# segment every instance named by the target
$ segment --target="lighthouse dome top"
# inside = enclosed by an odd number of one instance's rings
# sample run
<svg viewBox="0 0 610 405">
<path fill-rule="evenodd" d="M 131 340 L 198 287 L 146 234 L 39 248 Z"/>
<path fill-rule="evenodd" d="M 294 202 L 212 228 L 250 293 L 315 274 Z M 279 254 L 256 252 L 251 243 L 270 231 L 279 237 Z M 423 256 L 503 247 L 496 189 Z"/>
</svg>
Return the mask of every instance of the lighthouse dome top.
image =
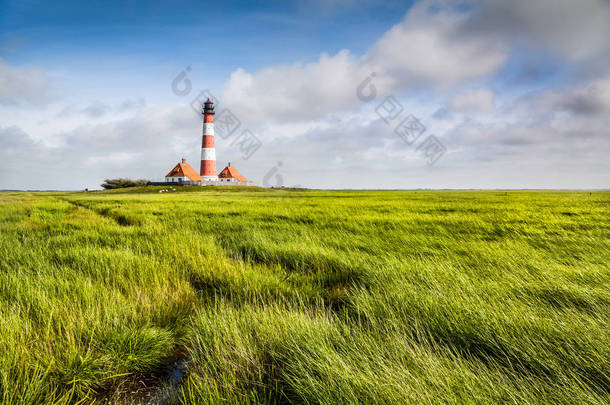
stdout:
<svg viewBox="0 0 610 405">
<path fill-rule="evenodd" d="M 204 102 L 203 111 L 206 114 L 214 114 L 214 106 L 212 101 L 209 98 Z"/>
</svg>

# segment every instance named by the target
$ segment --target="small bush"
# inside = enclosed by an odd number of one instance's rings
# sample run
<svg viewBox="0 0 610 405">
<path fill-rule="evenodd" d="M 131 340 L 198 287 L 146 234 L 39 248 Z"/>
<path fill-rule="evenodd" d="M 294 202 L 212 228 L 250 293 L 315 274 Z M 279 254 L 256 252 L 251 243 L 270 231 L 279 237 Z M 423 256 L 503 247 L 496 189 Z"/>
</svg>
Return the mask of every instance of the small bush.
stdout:
<svg viewBox="0 0 610 405">
<path fill-rule="evenodd" d="M 145 179 L 134 180 L 126 178 L 119 178 L 115 179 L 107 179 L 100 185 L 105 189 L 112 189 L 132 187 L 143 186 L 149 184 L 149 181 Z"/>
</svg>

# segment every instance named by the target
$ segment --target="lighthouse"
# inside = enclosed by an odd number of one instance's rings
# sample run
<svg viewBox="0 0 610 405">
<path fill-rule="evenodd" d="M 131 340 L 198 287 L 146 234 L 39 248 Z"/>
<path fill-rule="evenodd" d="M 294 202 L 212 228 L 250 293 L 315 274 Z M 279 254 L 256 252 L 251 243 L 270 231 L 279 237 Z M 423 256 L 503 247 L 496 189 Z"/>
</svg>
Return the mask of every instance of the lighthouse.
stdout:
<svg viewBox="0 0 610 405">
<path fill-rule="evenodd" d="M 201 158 L 200 175 L 206 181 L 217 181 L 218 179 L 216 169 L 216 159 L 214 139 L 214 106 L 212 101 L 208 98 L 204 104 L 202 114 L 203 112 L 203 120 L 202 143 Z"/>
<path fill-rule="evenodd" d="M 208 98 L 203 104 L 202 114 L 203 119 L 200 175 L 187 163 L 185 158 L 172 169 L 165 177 L 165 182 L 153 182 L 150 184 L 161 185 L 165 185 L 169 183 L 173 185 L 182 185 L 186 186 L 195 185 L 201 185 L 228 186 L 232 185 L 249 186 L 256 184 L 248 180 L 238 172 L 236 168 L 229 163 L 221 172 L 217 174 L 216 165 L 214 118 L 215 113 L 214 108 L 214 103 Z"/>
</svg>

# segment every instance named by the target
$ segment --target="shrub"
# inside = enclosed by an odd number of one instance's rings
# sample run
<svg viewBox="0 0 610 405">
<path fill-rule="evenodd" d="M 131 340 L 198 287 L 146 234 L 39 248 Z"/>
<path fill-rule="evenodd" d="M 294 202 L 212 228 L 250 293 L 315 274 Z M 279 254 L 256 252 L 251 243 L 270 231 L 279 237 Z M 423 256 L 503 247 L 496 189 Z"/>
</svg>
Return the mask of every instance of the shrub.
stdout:
<svg viewBox="0 0 610 405">
<path fill-rule="evenodd" d="M 126 178 L 119 178 L 115 179 L 107 179 L 100 185 L 105 189 L 112 189 L 132 187 L 143 186 L 148 185 L 149 181 L 145 179 L 134 180 Z"/>
</svg>

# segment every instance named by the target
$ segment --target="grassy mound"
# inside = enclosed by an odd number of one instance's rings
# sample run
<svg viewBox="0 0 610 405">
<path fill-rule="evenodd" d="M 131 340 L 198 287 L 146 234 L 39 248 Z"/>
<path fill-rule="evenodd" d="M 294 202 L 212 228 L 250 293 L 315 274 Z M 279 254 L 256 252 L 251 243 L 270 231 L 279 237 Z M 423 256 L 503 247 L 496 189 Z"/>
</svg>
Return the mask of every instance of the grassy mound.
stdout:
<svg viewBox="0 0 610 405">
<path fill-rule="evenodd" d="M 258 192 L 269 191 L 269 189 L 256 186 L 216 186 L 212 185 L 200 186 L 186 186 L 176 184 L 178 185 L 155 186 L 141 186 L 92 191 L 89 193 L 98 194 L 130 194 L 153 193 L 165 192 L 170 193 L 193 192 Z M 283 189 L 277 189 L 278 191 Z"/>
</svg>

